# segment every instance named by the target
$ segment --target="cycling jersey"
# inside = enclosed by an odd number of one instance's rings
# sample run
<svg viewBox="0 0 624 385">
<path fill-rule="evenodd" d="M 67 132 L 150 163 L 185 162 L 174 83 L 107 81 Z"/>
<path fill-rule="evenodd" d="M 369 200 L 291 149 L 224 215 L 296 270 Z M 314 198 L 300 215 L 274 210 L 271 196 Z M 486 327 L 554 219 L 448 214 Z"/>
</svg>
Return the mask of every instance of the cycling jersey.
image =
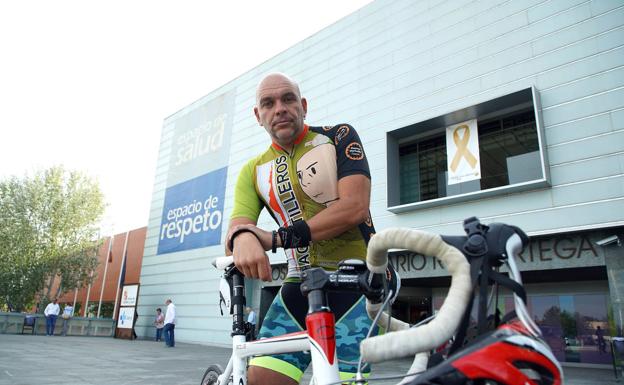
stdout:
<svg viewBox="0 0 624 385">
<path fill-rule="evenodd" d="M 243 217 L 256 221 L 265 206 L 279 226 L 288 226 L 296 221 L 309 219 L 338 200 L 338 180 L 349 175 L 360 174 L 370 178 L 368 163 L 359 136 L 353 127 L 347 124 L 340 124 L 335 126 L 313 127 L 305 125 L 303 131 L 296 140 L 290 153 L 274 142 L 265 152 L 248 162 L 241 170 L 236 184 L 234 208 L 231 218 Z M 285 250 L 288 262 L 288 280 L 292 280 L 300 277 L 300 271 L 310 266 L 319 266 L 331 269 L 337 268 L 337 261 L 352 258 L 365 259 L 367 243 L 375 231 L 369 214 L 368 219 L 356 227 L 332 239 L 312 242 L 308 247 Z"/>
</svg>

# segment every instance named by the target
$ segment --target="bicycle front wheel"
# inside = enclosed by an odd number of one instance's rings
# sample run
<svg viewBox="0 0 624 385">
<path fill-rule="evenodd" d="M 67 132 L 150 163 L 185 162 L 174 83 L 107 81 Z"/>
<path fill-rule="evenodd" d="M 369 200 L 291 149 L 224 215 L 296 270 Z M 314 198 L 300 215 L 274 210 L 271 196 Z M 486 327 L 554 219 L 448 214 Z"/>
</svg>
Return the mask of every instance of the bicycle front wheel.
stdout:
<svg viewBox="0 0 624 385">
<path fill-rule="evenodd" d="M 201 385 L 224 385 L 226 384 L 221 384 L 218 382 L 218 378 L 223 372 L 223 371 L 220 365 L 210 365 L 207 369 L 202 379 Z"/>
</svg>

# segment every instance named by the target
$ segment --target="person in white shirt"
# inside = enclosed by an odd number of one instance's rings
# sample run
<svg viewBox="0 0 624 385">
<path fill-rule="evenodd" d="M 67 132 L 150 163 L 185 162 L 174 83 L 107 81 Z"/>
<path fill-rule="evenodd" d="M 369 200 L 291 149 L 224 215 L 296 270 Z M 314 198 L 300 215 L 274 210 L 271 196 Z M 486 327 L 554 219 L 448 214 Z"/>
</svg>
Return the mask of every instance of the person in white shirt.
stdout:
<svg viewBox="0 0 624 385">
<path fill-rule="evenodd" d="M 68 331 L 69 322 L 73 315 L 74 310 L 72 305 L 67 304 L 64 308 L 62 316 L 63 320 L 61 336 L 66 336 Z"/>
<path fill-rule="evenodd" d="M 44 314 L 46 318 L 46 335 L 50 336 L 54 335 L 54 332 L 56 320 L 60 312 L 60 307 L 57 302 L 56 297 L 52 302 L 47 305 L 44 311 Z"/>
<path fill-rule="evenodd" d="M 246 310 L 248 314 L 247 321 L 250 325 L 250 327 L 249 336 L 250 340 L 255 340 L 256 336 L 255 334 L 256 326 L 256 314 L 252 308 L 250 307 L 246 307 Z"/>
<path fill-rule="evenodd" d="M 175 346 L 174 332 L 176 321 L 176 309 L 174 304 L 173 304 L 171 299 L 167 299 L 164 304 L 167 306 L 165 315 L 164 326 L 163 331 L 164 329 L 164 334 L 166 346 L 171 347 Z"/>
</svg>

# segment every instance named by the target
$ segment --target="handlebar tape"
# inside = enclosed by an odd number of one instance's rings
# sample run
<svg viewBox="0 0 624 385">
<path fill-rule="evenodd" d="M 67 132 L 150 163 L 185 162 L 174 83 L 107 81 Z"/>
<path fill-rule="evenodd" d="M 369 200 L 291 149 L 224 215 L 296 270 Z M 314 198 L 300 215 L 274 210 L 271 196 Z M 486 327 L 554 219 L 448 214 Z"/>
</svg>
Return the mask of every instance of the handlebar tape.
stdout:
<svg viewBox="0 0 624 385">
<path fill-rule="evenodd" d="M 363 359 L 368 362 L 374 363 L 412 355 L 430 350 L 443 344 L 453 335 L 459 324 L 468 303 L 472 295 L 472 285 L 470 277 L 470 265 L 462 253 L 454 247 L 445 243 L 439 235 L 422 231 L 398 228 L 391 228 L 378 233 L 372 237 L 368 245 L 367 262 L 368 269 L 375 273 L 384 273 L 387 266 L 387 251 L 392 248 L 406 249 L 427 256 L 435 256 L 451 274 L 451 284 L 448 295 L 434 320 L 417 328 L 408 329 L 370 338 L 361 342 L 360 349 Z M 367 300 L 367 311 L 370 306 Z"/>
</svg>

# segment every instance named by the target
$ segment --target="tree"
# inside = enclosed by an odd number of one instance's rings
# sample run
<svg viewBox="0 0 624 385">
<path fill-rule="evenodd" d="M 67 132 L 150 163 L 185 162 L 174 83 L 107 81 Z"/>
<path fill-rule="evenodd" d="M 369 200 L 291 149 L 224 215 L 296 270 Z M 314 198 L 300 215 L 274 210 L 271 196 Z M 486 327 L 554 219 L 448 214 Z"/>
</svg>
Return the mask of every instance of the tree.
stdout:
<svg viewBox="0 0 624 385">
<path fill-rule="evenodd" d="M 37 294 L 42 294 L 42 301 L 88 283 L 97 264 L 97 225 L 104 211 L 104 198 L 97 182 L 77 171 L 68 171 L 58 166 L 21 178 L 14 177 L 0 181 L 0 303 L 4 302 L 9 309 L 18 311 L 34 304 Z M 53 286 L 59 288 L 52 294 Z"/>
<path fill-rule="evenodd" d="M 577 336 L 577 325 L 575 315 L 565 310 L 561 312 L 561 323 L 563 330 L 565 336 L 573 336 L 573 337 Z"/>
</svg>

